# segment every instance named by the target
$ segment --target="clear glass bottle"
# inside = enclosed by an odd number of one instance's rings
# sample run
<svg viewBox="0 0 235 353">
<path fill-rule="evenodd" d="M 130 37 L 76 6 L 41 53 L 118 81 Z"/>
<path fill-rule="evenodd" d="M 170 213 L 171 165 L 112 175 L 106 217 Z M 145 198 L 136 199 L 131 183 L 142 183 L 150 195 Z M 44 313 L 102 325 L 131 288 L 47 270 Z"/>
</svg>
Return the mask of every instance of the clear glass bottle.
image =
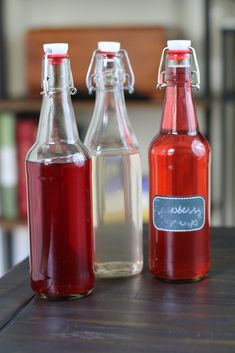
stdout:
<svg viewBox="0 0 235 353">
<path fill-rule="evenodd" d="M 96 101 L 93 116 L 86 136 L 85 143 L 92 155 L 93 204 L 93 215 L 95 250 L 95 274 L 100 277 L 119 277 L 130 276 L 141 272 L 143 265 L 142 242 L 142 198 L 141 164 L 138 144 L 127 115 L 123 90 L 127 88 L 133 92 L 134 78 L 126 52 L 120 49 L 120 44 L 115 42 L 99 42 L 98 49 L 94 53 L 87 76 L 87 85 L 90 92 L 96 90 Z M 130 76 L 125 73 L 124 58 L 130 71 Z M 127 87 L 123 86 L 127 80 Z"/>
<path fill-rule="evenodd" d="M 91 196 L 91 159 L 88 151 L 82 144 L 79 138 L 70 95 L 75 93 L 72 80 L 69 57 L 67 53 L 68 45 L 60 43 L 44 45 L 45 54 L 43 62 L 43 100 L 36 143 L 32 147 L 28 153 L 26 160 L 26 165 L 28 196 L 28 216 L 30 239 L 30 272 L 32 289 L 43 298 L 50 299 L 76 299 L 91 293 L 94 285 L 93 258 L 93 240 Z"/>
<path fill-rule="evenodd" d="M 159 68 L 158 83 L 159 87 L 166 86 L 166 93 L 160 131 L 153 140 L 149 148 L 150 208 L 150 224 L 149 265 L 151 272 L 156 276 L 168 281 L 196 281 L 205 277 L 208 273 L 210 265 L 210 146 L 199 130 L 195 108 L 192 95 L 192 86 L 199 88 L 200 78 L 195 52 L 190 41 L 168 41 L 168 47 L 163 51 L 162 60 Z M 166 53 L 165 71 L 162 67 L 164 53 Z M 191 67 L 194 59 L 196 71 Z"/>
</svg>

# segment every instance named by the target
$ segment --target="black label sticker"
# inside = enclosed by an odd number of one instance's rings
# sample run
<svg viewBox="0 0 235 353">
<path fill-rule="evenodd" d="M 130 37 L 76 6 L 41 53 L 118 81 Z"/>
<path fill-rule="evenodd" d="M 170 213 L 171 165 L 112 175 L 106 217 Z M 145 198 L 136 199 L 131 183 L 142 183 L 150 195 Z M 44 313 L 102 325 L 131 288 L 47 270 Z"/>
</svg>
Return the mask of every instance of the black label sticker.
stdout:
<svg viewBox="0 0 235 353">
<path fill-rule="evenodd" d="M 153 202 L 153 223 L 156 229 L 165 231 L 186 232 L 190 231 L 194 231 L 202 229 L 205 223 L 205 201 L 202 196 L 182 197 L 169 197 L 155 196 Z"/>
</svg>

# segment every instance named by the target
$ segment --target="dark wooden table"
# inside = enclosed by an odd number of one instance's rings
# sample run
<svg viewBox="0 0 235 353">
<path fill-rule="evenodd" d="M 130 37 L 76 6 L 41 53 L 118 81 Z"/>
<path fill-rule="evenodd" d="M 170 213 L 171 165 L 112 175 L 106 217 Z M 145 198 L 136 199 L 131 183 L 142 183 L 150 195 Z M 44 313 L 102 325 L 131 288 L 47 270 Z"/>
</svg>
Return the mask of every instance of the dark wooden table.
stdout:
<svg viewBox="0 0 235 353">
<path fill-rule="evenodd" d="M 22 262 L 0 280 L 0 353 L 7 353 L 91 353 L 123 353 L 127 352 L 160 353 L 202 353 L 206 352 L 221 353 L 235 353 L 235 228 L 214 228 L 212 232 L 212 267 L 209 278 L 195 284 L 167 284 L 156 279 L 145 269 L 143 273 L 132 278 L 109 280 L 97 280 L 94 295 L 75 302 L 51 302 L 43 301 L 33 295 L 29 285 L 28 274 L 28 261 Z M 145 244 L 147 244 L 147 232 L 145 232 Z"/>
</svg>

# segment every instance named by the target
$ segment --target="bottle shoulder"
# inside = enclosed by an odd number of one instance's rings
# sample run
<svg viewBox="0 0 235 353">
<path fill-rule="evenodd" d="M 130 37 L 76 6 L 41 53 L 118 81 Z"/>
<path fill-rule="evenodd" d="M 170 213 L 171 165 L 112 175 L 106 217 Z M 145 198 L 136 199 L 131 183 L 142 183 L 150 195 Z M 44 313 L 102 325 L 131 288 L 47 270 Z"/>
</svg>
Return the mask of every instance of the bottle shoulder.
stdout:
<svg viewBox="0 0 235 353">
<path fill-rule="evenodd" d="M 121 151 L 131 153 L 135 153 L 139 151 L 139 145 L 136 137 L 132 129 L 118 129 L 120 128 L 110 130 L 106 130 L 104 127 L 95 129 L 90 126 L 89 128 L 84 142 L 86 146 L 92 154 L 101 153 L 107 153 L 111 152 L 112 153 L 116 151 Z"/>
<path fill-rule="evenodd" d="M 124 141 L 116 139 L 115 140 L 111 139 L 99 140 L 101 139 L 95 139 L 91 141 L 85 141 L 85 144 L 92 155 L 101 154 L 117 154 L 121 153 L 126 154 L 132 154 L 137 153 L 139 152 L 139 148 L 138 144 L 131 143 L 129 142 L 127 143 Z"/>
<path fill-rule="evenodd" d="M 63 162 L 67 163 L 68 162 L 82 162 L 86 160 L 91 158 L 88 149 L 80 142 L 75 143 L 71 143 L 61 142 L 57 144 L 55 143 L 38 143 L 36 142 L 31 148 L 28 153 L 26 157 L 26 161 L 36 161 L 41 162 L 46 160 L 51 163 Z"/>
<path fill-rule="evenodd" d="M 104 98 L 102 101 L 96 101 L 96 104 L 92 118 L 89 125 L 85 140 L 85 144 L 90 151 L 96 152 L 114 150 L 118 150 L 129 151 L 132 153 L 139 150 L 139 145 L 136 136 L 132 127 L 124 104 L 124 100 L 121 100 L 118 104 L 119 99 L 113 97 L 112 101 L 113 105 L 109 106 Z"/>
<path fill-rule="evenodd" d="M 198 133 L 192 135 L 190 134 L 159 134 L 154 137 L 149 147 L 149 154 L 159 154 L 163 155 L 165 154 L 169 155 L 169 153 L 173 155 L 182 151 L 187 152 L 190 154 L 194 154 L 201 157 L 205 155 L 210 155 L 210 146 L 208 142 L 204 136 L 200 132 L 196 132 Z"/>
</svg>

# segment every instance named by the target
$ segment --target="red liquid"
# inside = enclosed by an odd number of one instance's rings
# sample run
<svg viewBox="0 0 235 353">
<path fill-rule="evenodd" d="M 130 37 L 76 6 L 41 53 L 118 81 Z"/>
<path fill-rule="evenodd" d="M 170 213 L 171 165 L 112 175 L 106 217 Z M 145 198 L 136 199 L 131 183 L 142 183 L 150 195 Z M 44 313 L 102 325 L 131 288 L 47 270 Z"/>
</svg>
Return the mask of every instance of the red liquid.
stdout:
<svg viewBox="0 0 235 353">
<path fill-rule="evenodd" d="M 209 246 L 210 228 L 210 195 L 209 178 L 210 148 L 208 143 L 205 139 L 198 131 L 198 126 L 191 94 L 191 84 L 189 82 L 181 84 L 169 84 L 167 88 L 161 131 L 159 135 L 153 139 L 149 149 L 150 195 L 150 234 L 149 257 L 149 266 L 152 273 L 158 277 L 168 280 L 194 280 L 202 278 L 208 273 L 210 264 L 210 250 Z M 163 231 L 156 229 L 153 223 L 153 200 L 156 195 L 159 196 L 171 196 L 175 197 L 192 196 L 202 196 L 205 200 L 205 223 L 202 230 L 181 232 L 167 231 Z M 186 74 L 178 69 L 178 75 L 175 82 L 185 79 Z"/>
<path fill-rule="evenodd" d="M 32 162 L 27 162 L 26 166 L 27 170 L 29 214 L 30 244 L 30 248 L 31 252 L 30 257 L 31 284 L 33 290 L 43 296 L 57 298 L 84 295 L 93 289 L 94 282 L 93 263 L 93 251 L 91 193 L 91 180 L 90 176 L 91 160 L 86 160 L 83 166 L 71 163 L 57 164 L 46 165 L 42 163 Z"/>
</svg>

